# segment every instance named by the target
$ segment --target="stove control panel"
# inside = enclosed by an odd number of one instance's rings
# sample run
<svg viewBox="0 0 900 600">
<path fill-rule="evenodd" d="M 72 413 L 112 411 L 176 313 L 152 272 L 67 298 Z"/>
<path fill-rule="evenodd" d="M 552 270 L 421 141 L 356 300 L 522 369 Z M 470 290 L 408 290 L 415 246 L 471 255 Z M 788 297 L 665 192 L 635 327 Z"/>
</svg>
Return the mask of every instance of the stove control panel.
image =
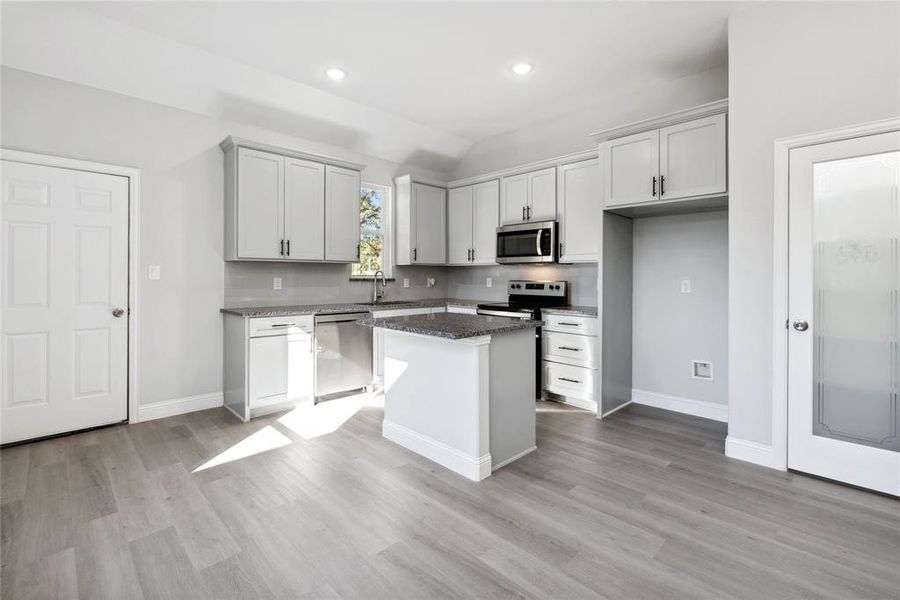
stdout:
<svg viewBox="0 0 900 600">
<path fill-rule="evenodd" d="M 519 296 L 526 295 L 530 296 L 561 297 L 565 298 L 567 294 L 567 283 L 564 281 L 537 281 L 511 280 L 508 285 L 508 293 L 512 296 Z"/>
</svg>

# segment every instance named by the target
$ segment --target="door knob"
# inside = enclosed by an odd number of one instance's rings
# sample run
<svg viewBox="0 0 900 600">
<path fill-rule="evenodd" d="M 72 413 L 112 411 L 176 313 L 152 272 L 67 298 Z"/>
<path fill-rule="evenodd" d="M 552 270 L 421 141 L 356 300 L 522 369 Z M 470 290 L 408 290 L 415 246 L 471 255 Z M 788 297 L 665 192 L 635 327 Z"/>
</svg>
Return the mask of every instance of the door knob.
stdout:
<svg viewBox="0 0 900 600">
<path fill-rule="evenodd" d="M 125 310 L 121 308 L 116 308 L 112 310 L 112 315 L 117 318 L 121 317 L 125 314 Z"/>
<path fill-rule="evenodd" d="M 793 322 L 793 328 L 798 331 L 802 332 L 808 330 L 809 326 L 808 322 L 803 320 L 798 320 Z"/>
</svg>

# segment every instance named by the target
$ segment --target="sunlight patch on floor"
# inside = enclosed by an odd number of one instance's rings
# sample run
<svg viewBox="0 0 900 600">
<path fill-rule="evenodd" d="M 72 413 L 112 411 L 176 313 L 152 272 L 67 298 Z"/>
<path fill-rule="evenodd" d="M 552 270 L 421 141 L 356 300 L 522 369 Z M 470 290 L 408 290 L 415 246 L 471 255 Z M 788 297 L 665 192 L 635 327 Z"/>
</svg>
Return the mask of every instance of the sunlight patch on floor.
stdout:
<svg viewBox="0 0 900 600">
<path fill-rule="evenodd" d="M 364 393 L 320 402 L 314 406 L 299 406 L 278 419 L 278 422 L 305 439 L 311 439 L 334 432 L 338 429 L 359 411 L 363 407 L 383 405 L 380 394 Z"/>
<path fill-rule="evenodd" d="M 242 440 L 200 466 L 193 470 L 194 473 L 207 469 L 291 444 L 292 440 L 271 426 L 266 426 Z"/>
</svg>

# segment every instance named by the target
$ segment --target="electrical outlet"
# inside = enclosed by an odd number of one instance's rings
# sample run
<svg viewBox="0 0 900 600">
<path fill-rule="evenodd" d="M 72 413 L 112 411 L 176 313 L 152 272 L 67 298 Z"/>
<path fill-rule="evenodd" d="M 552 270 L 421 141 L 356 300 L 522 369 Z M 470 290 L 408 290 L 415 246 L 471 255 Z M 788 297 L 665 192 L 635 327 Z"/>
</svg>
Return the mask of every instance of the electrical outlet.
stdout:
<svg viewBox="0 0 900 600">
<path fill-rule="evenodd" d="M 713 364 L 711 361 L 699 360 L 692 360 L 692 378 L 713 381 Z"/>
<path fill-rule="evenodd" d="M 282 288 L 282 278 L 280 277 L 274 277 L 273 280 L 273 289 L 276 290 L 281 290 Z"/>
<path fill-rule="evenodd" d="M 683 279 L 680 283 L 680 292 L 683 294 L 688 294 L 692 293 L 692 285 L 690 279 Z"/>
<path fill-rule="evenodd" d="M 161 276 L 160 265 L 149 265 L 148 274 L 148 278 L 151 280 L 160 280 Z"/>
<path fill-rule="evenodd" d="M 487 277 L 486 280 L 486 287 L 488 288 L 492 288 L 492 279 L 491 277 Z"/>
<path fill-rule="evenodd" d="M 410 287 L 410 283 L 408 278 L 404 278 L 403 281 L 403 286 L 404 288 L 408 288 Z"/>
<path fill-rule="evenodd" d="M 435 278 L 427 278 L 426 283 L 428 288 L 430 288 L 435 286 Z"/>
</svg>

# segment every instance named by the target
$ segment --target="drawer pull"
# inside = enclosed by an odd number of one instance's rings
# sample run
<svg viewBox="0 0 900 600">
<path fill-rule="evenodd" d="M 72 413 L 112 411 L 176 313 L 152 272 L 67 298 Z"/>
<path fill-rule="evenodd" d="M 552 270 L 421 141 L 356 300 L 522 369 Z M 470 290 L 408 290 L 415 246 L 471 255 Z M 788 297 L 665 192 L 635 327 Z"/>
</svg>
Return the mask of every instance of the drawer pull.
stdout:
<svg viewBox="0 0 900 600">
<path fill-rule="evenodd" d="M 578 384 L 582 383 L 581 381 L 563 377 L 558 377 L 559 380 L 573 383 Z"/>
<path fill-rule="evenodd" d="M 581 351 L 581 349 L 579 348 L 570 347 L 566 346 L 560 346 L 557 348 L 561 350 L 574 351 Z"/>
<path fill-rule="evenodd" d="M 577 327 L 582 325 L 580 323 L 564 322 L 559 322 L 559 325 L 564 326 L 573 326 Z"/>
<path fill-rule="evenodd" d="M 271 327 L 274 328 L 279 328 L 296 326 L 296 324 L 294 323 L 286 323 L 282 324 L 272 324 Z"/>
</svg>

